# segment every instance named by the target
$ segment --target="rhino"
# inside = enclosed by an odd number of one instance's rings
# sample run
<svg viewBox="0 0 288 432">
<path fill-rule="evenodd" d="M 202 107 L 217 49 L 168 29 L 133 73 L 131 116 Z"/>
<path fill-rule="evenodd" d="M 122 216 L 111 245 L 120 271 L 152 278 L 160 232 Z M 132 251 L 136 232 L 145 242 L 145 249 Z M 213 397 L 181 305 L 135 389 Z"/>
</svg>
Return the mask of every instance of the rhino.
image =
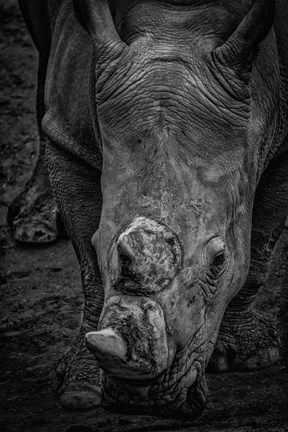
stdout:
<svg viewBox="0 0 288 432">
<path fill-rule="evenodd" d="M 283 229 L 288 209 L 288 3 L 284 0 L 116 0 L 19 0 L 20 7 L 39 54 L 37 107 L 42 149 L 32 184 L 46 196 L 46 240 L 56 235 L 55 221 L 56 209 L 51 197 L 49 182 L 43 163 L 44 146 L 53 194 L 80 263 L 84 296 L 83 320 L 74 345 L 57 366 L 60 402 L 67 409 L 80 409 L 101 405 L 108 410 L 192 419 L 202 414 L 207 398 L 205 371 L 252 370 L 274 364 L 279 359 L 279 336 L 273 322 L 254 309 L 254 301 L 260 288 L 266 280 L 272 251 Z"/>
</svg>

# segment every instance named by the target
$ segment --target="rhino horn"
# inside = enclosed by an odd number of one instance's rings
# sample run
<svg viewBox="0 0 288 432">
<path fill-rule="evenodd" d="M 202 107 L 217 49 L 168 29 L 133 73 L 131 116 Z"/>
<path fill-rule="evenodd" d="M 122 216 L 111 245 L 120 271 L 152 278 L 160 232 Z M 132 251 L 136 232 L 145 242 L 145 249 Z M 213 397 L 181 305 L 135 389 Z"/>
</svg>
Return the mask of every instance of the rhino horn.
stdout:
<svg viewBox="0 0 288 432">
<path fill-rule="evenodd" d="M 236 29 L 224 44 L 216 48 L 214 52 L 217 58 L 222 58 L 231 65 L 235 67 L 239 66 L 244 67 L 250 64 L 252 58 L 259 44 L 267 35 L 274 21 L 275 7 L 275 0 L 255 0 L 246 15 L 242 20 Z"/>
<path fill-rule="evenodd" d="M 96 60 L 99 59 L 100 54 L 104 57 L 106 52 L 111 56 L 113 50 L 117 56 L 117 54 L 122 52 L 123 48 L 127 46 L 120 38 L 115 27 L 108 0 L 73 0 L 73 7 L 78 20 L 82 26 L 86 29 L 91 36 L 96 54 Z"/>
<path fill-rule="evenodd" d="M 112 271 L 115 275 L 115 266 L 117 269 L 117 257 L 118 259 L 118 274 L 120 281 L 114 283 L 114 288 L 124 292 L 129 292 L 135 295 L 151 294 L 166 288 L 175 277 L 180 267 L 182 260 L 182 252 L 180 243 L 175 233 L 171 231 L 166 226 L 146 217 L 138 217 L 119 235 L 113 250 L 112 246 L 110 263 Z M 114 252 L 116 247 L 117 253 Z"/>
<path fill-rule="evenodd" d="M 117 330 L 110 328 L 104 328 L 106 329 L 87 333 L 85 338 L 86 340 L 86 345 L 89 350 L 95 357 L 100 367 L 107 371 L 111 374 L 120 378 L 131 379 L 149 379 L 154 377 L 160 373 L 166 365 L 168 352 L 166 346 L 159 352 L 157 358 L 142 357 L 143 353 L 133 349 L 131 353 L 127 348 L 127 344 Z"/>
<path fill-rule="evenodd" d="M 141 297 L 121 295 L 111 296 L 105 303 L 101 318 L 99 322 L 99 330 L 87 333 L 86 336 L 86 345 L 89 351 L 93 354 L 97 361 L 99 366 L 110 374 L 119 378 L 143 380 L 154 378 L 159 374 L 167 367 L 169 356 L 171 357 L 173 348 L 168 346 L 164 313 L 159 303 L 147 297 Z"/>
<path fill-rule="evenodd" d="M 86 334 L 86 344 L 89 350 L 94 353 L 99 357 L 105 357 L 106 362 L 110 360 L 116 360 L 125 361 L 126 357 L 127 351 L 126 345 L 123 339 L 113 328 L 107 328 L 102 330 L 90 332 Z"/>
</svg>

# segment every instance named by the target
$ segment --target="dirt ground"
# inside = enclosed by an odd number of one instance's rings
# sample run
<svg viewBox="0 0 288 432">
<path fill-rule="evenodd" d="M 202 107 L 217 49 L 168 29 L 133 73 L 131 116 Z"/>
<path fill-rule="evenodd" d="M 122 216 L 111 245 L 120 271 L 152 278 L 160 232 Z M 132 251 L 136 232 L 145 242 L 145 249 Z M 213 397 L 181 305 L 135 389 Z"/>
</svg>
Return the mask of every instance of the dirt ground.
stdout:
<svg viewBox="0 0 288 432">
<path fill-rule="evenodd" d="M 155 417 L 114 415 L 101 409 L 83 412 L 71 412 L 61 409 L 53 389 L 53 364 L 68 348 L 77 333 L 82 305 L 82 298 L 78 265 L 69 240 L 62 240 L 50 246 L 29 248 L 14 244 L 5 225 L 7 206 L 21 189 L 31 173 L 37 152 L 37 132 L 35 118 L 35 98 L 37 55 L 17 7 L 16 0 L 0 0 L 0 167 L 1 194 L 0 209 L 1 277 L 0 340 L 1 345 L 0 360 L 0 432 L 47 432 L 166 431 L 178 430 L 199 432 L 230 431 L 248 432 L 253 431 L 288 431 L 288 372 L 283 359 L 288 351 L 284 341 L 288 339 L 288 290 L 284 290 L 288 285 L 288 229 L 284 231 L 274 255 L 271 274 L 258 306 L 273 317 L 279 326 L 283 341 L 281 362 L 273 368 L 253 373 L 231 373 L 220 375 L 208 375 L 210 398 L 207 409 L 200 419 L 189 424 L 179 421 L 159 419 Z"/>
</svg>

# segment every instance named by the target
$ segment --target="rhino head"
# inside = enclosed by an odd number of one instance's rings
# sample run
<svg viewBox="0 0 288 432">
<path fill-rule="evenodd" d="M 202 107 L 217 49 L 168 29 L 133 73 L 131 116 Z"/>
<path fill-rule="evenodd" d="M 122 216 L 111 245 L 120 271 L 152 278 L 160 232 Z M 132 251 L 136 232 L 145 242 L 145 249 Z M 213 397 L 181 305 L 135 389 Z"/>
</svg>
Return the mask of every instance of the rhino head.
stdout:
<svg viewBox="0 0 288 432">
<path fill-rule="evenodd" d="M 260 114 L 255 109 L 251 87 L 252 63 L 259 43 L 266 37 L 273 21 L 273 2 L 268 0 L 245 1 L 236 6 L 227 1 L 219 2 L 188 0 L 184 1 L 120 2 L 83 0 L 74 4 L 78 18 L 92 37 L 94 53 L 91 69 L 91 109 L 94 114 L 94 127 L 103 156 L 102 179 L 103 206 L 100 225 L 92 240 L 97 254 L 103 282 L 105 299 L 98 331 L 86 334 L 86 343 L 103 370 L 103 405 L 112 410 L 192 417 L 200 415 L 206 400 L 205 368 L 211 355 L 226 306 L 244 283 L 248 270 L 253 199 L 257 182 L 256 174 L 261 140 Z"/>
</svg>

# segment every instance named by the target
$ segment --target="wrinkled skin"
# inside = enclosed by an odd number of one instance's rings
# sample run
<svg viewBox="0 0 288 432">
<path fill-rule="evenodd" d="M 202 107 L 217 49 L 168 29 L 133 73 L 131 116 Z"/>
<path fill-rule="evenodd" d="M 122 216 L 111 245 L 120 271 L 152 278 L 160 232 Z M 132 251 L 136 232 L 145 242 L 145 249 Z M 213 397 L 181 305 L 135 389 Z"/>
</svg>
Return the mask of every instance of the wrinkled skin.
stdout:
<svg viewBox="0 0 288 432">
<path fill-rule="evenodd" d="M 47 2 L 35 11 L 26 1 L 21 1 L 22 10 L 41 56 L 46 56 L 48 65 L 45 83 L 45 106 L 42 127 L 49 141 L 46 152 L 52 187 L 81 266 L 85 303 L 80 335 L 72 349 L 58 366 L 60 402 L 68 408 L 87 408 L 101 403 L 109 409 L 193 418 L 202 412 L 206 401 L 205 369 L 214 350 L 209 366 L 214 370 L 224 371 L 230 368 L 253 369 L 270 365 L 277 361 L 279 353 L 278 335 L 272 323 L 253 311 L 253 301 L 267 273 L 271 253 L 284 224 L 288 201 L 287 158 L 287 90 L 285 83 L 287 35 L 284 30 L 288 9 L 283 1 L 277 1 L 275 20 L 272 1 L 239 2 L 179 1 L 128 2 L 78 1 Z M 35 23 L 37 17 L 51 24 L 51 37 L 41 46 L 41 32 Z M 101 397 L 98 364 L 103 368 Z"/>
<path fill-rule="evenodd" d="M 65 236 L 66 232 L 61 220 L 56 204 L 53 198 L 47 169 L 44 158 L 47 139 L 43 133 L 41 125 L 42 119 L 45 112 L 44 103 L 44 91 L 48 58 L 50 47 L 49 22 L 43 14 L 43 6 L 34 4 L 33 12 L 37 14 L 37 19 L 36 23 L 31 19 L 29 11 L 25 11 L 25 2 L 20 2 L 28 27 L 33 38 L 34 42 L 40 53 L 38 67 L 37 100 L 36 99 L 37 113 L 37 120 L 39 132 L 39 147 L 37 161 L 32 175 L 20 195 L 15 198 L 8 208 L 8 212 L 7 221 L 15 240 L 22 243 L 31 244 L 46 244 L 55 241 L 60 234 Z"/>
</svg>

